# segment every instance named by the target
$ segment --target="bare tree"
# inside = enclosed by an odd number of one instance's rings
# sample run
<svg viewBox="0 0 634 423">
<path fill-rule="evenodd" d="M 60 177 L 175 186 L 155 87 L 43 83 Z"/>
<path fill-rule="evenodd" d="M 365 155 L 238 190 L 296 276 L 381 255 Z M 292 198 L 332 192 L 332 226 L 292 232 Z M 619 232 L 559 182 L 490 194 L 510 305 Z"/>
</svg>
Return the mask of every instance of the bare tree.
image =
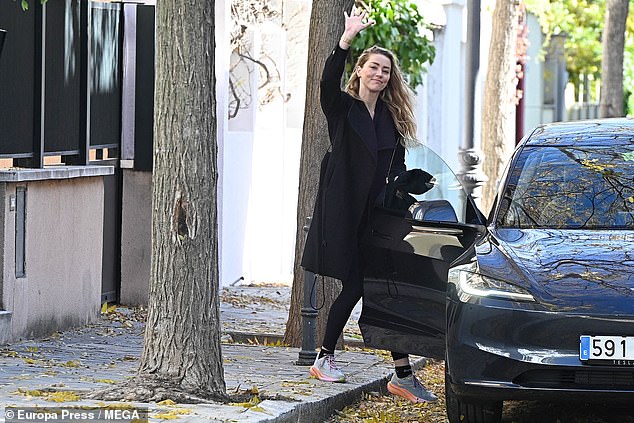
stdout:
<svg viewBox="0 0 634 423">
<path fill-rule="evenodd" d="M 296 246 L 294 274 L 289 315 L 286 327 L 284 342 L 294 346 L 301 346 L 302 337 L 301 322 L 301 309 L 303 301 L 304 272 L 300 265 L 306 234 L 303 228 L 306 222 L 306 217 L 311 216 L 318 187 L 319 170 L 320 162 L 329 145 L 326 121 L 319 104 L 319 82 L 325 60 L 341 35 L 344 27 L 343 11 L 351 8 L 354 0 L 313 0 L 309 34 L 309 48 L 306 89 L 306 97 L 300 165 L 299 195 L 298 200 Z M 317 305 L 322 306 L 318 315 L 317 332 L 320 340 L 323 336 L 328 311 L 340 288 L 327 277 L 323 284 L 319 283 L 317 289 Z"/>
<path fill-rule="evenodd" d="M 253 51 L 252 38 L 248 33 L 265 24 L 273 23 L 282 26 L 282 13 L 281 8 L 267 0 L 233 0 L 231 6 L 231 29 L 230 33 L 231 63 L 229 71 L 229 119 L 235 118 L 241 109 L 248 109 L 252 104 L 253 98 L 257 98 L 256 93 L 260 96 L 262 105 L 270 101 L 277 96 L 287 97 L 280 91 L 281 84 L 280 73 L 277 65 L 266 53 L 261 58 L 258 52 Z M 258 81 L 259 86 L 253 88 L 249 81 L 252 72 L 257 72 L 259 76 Z"/>
<path fill-rule="evenodd" d="M 602 37 L 602 47 L 603 51 L 602 62 L 602 77 L 599 113 L 600 117 L 617 117 L 624 116 L 623 68 L 626 24 L 629 6 L 629 0 L 607 0 L 605 21 Z"/>
<path fill-rule="evenodd" d="M 488 211 L 493 201 L 497 183 L 506 162 L 514 148 L 515 136 L 515 107 L 517 99 L 516 92 L 517 79 L 516 68 L 517 57 L 516 52 L 520 9 L 518 0 L 497 0 L 492 20 L 493 24 L 490 44 L 488 68 L 485 82 L 482 129 L 482 149 L 484 153 L 484 159 L 483 170 L 489 181 L 484 185 L 482 201 L 483 210 Z"/>
</svg>

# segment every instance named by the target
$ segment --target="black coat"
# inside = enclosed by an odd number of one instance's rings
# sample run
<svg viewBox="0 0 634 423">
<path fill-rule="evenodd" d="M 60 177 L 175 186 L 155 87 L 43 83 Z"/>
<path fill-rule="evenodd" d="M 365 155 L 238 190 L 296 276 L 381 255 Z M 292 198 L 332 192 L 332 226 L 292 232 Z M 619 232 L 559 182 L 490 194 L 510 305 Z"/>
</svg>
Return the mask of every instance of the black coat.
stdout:
<svg viewBox="0 0 634 423">
<path fill-rule="evenodd" d="M 347 277 L 353 258 L 358 254 L 359 228 L 362 218 L 369 215 L 374 202 L 369 196 L 377 165 L 377 137 L 372 119 L 364 103 L 341 90 L 340 85 L 348 51 L 336 46 L 326 61 L 320 84 L 320 103 L 327 120 L 329 134 L 332 150 L 326 163 L 322 163 L 322 168 L 317 196 L 311 223 L 302 259 L 302 267 L 317 274 L 342 279 Z M 406 149 L 399 143 L 395 143 L 396 151 L 391 150 L 391 174 L 397 174 L 405 170 L 404 157 Z M 395 128 L 393 122 L 388 122 L 383 127 Z M 392 120 L 390 113 L 383 113 L 384 118 Z"/>
</svg>

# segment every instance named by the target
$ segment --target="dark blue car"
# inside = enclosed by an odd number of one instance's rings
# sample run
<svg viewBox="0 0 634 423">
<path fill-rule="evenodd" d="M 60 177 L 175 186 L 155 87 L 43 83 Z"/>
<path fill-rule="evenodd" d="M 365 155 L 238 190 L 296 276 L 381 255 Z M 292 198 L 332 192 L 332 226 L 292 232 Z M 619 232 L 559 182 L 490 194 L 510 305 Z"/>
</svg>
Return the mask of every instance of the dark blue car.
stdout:
<svg viewBox="0 0 634 423">
<path fill-rule="evenodd" d="M 503 400 L 520 399 L 557 400 L 568 398 L 581 401 L 611 399 L 634 400 L 634 119 L 606 119 L 541 125 L 519 144 L 499 185 L 498 195 L 487 220 L 483 217 L 446 165 L 429 150 L 421 167 L 436 177 L 436 186 L 418 197 L 408 210 L 382 209 L 374 215 L 372 236 L 366 243 L 367 274 L 364 287 L 363 310 L 359 322 L 367 346 L 413 353 L 445 360 L 447 413 L 450 423 L 500 422 Z"/>
</svg>

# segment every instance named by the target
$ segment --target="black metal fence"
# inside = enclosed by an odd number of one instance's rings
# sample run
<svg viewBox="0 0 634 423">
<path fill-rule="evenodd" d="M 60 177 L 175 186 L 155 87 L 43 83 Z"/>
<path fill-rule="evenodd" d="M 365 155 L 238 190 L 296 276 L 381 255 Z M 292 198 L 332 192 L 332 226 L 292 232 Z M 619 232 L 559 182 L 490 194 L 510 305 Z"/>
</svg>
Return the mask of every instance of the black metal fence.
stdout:
<svg viewBox="0 0 634 423">
<path fill-rule="evenodd" d="M 133 163 L 133 169 L 147 171 L 152 169 L 154 60 L 154 7 L 133 2 L 106 2 L 87 0 L 50 0 L 43 5 L 39 0 L 29 0 L 30 10 L 23 11 L 19 0 L 0 0 L 0 159 L 9 159 L 15 167 L 43 168 L 46 156 L 58 156 L 64 164 L 81 165 L 94 164 L 115 166 L 115 174 L 104 177 L 104 237 L 102 264 L 102 301 L 117 302 L 120 283 L 120 250 L 122 174 L 118 158 Z"/>
<path fill-rule="evenodd" d="M 108 149 L 110 158 L 118 154 L 121 141 L 121 89 L 122 85 L 123 7 L 122 3 L 104 3 L 85 0 L 49 1 L 42 6 L 38 0 L 30 1 L 29 11 L 22 10 L 20 1 L 0 1 L 0 28 L 6 31 L 3 53 L 0 57 L 0 158 L 12 158 L 15 166 L 42 168 L 44 156 L 61 156 L 63 162 L 70 164 L 88 164 L 90 150 Z"/>
</svg>

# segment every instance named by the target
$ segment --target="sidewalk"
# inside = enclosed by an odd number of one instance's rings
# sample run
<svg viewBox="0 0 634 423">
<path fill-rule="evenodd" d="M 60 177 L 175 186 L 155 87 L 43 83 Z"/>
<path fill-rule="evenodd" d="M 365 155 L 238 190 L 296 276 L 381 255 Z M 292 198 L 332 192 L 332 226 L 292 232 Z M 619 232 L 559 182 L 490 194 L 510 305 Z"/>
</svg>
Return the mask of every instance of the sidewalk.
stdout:
<svg viewBox="0 0 634 423">
<path fill-rule="evenodd" d="M 151 422 L 166 421 L 192 422 L 207 421 L 238 422 L 322 422 L 336 410 L 354 402 L 365 392 L 384 390 L 386 381 L 393 368 L 390 362 L 370 352 L 346 351 L 338 354 L 338 362 L 348 377 L 347 383 L 335 384 L 324 383 L 309 377 L 307 367 L 294 365 L 298 357 L 299 348 L 274 346 L 284 333 L 290 295 L 290 287 L 264 287 L 243 286 L 226 288 L 222 291 L 221 316 L 223 331 L 222 347 L 227 393 L 256 388 L 261 395 L 268 398 L 255 406 L 216 404 L 195 405 L 187 404 L 164 405 L 134 403 L 139 407 L 149 407 Z M 87 393 L 110 385 L 133 375 L 138 367 L 142 346 L 143 325 L 135 309 L 118 308 L 116 312 L 104 316 L 94 325 L 65 332 L 47 338 L 0 346 L 0 422 L 4 422 L 4 407 L 67 407 L 84 406 L 103 407 L 114 402 L 79 400 L 77 394 Z M 345 332 L 349 336 L 354 336 L 359 311 L 357 307 Z M 251 342 L 244 345 L 230 342 Z M 421 366 L 421 359 L 412 363 Z"/>
</svg>

